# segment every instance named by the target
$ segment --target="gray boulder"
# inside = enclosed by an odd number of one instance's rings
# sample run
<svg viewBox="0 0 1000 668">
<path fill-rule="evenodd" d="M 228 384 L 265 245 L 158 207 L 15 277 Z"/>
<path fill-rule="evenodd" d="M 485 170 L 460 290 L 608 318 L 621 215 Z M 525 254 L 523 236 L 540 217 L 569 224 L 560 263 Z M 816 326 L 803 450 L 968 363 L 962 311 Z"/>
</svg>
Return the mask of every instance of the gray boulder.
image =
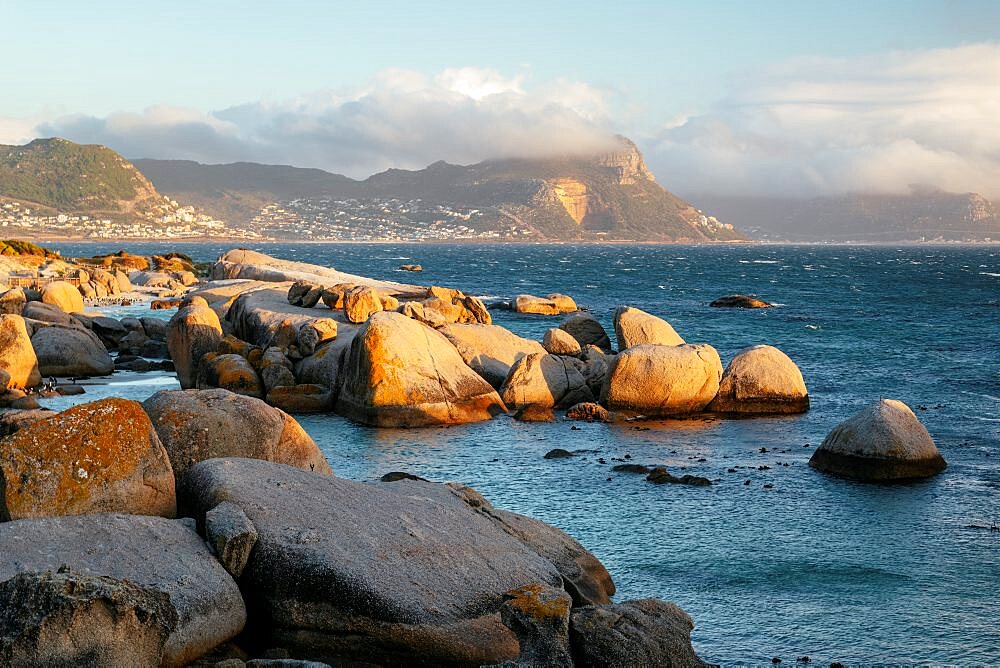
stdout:
<svg viewBox="0 0 1000 668">
<path fill-rule="evenodd" d="M 577 312 L 567 316 L 559 326 L 559 328 L 570 334 L 582 346 L 593 345 L 605 351 L 611 351 L 611 341 L 605 329 L 595 317 L 586 312 Z"/>
<path fill-rule="evenodd" d="M 59 325 L 39 327 L 31 338 L 31 343 L 38 360 L 39 371 L 43 377 L 58 376 L 102 376 L 111 374 L 114 369 L 114 363 L 105 346 L 97 335 L 91 331 L 80 327 L 70 327 Z"/>
</svg>

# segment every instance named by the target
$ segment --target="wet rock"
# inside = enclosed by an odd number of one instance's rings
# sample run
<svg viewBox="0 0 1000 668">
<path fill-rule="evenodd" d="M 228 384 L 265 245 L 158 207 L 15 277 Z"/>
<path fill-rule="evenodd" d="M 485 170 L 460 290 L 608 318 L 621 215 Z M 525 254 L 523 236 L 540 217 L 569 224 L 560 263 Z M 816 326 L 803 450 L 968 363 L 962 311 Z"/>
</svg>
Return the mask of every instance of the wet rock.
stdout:
<svg viewBox="0 0 1000 668">
<path fill-rule="evenodd" d="M 544 456 L 545 459 L 552 459 L 569 458 L 574 456 L 574 453 L 564 449 L 560 448 L 556 448 L 547 452 Z"/>
<path fill-rule="evenodd" d="M 737 294 L 722 297 L 715 300 L 710 303 L 711 307 L 753 308 L 766 308 L 774 306 L 767 302 L 752 296 Z"/>
<path fill-rule="evenodd" d="M 38 367 L 38 361 L 29 336 L 24 319 L 18 315 L 0 314 L 0 371 L 7 375 L 3 388 L 22 388 L 33 387 L 41 383 L 41 377 Z"/>
<path fill-rule="evenodd" d="M 28 424 L 3 440 L 0 452 L 0 519 L 5 520 L 44 516 L 115 512 L 172 517 L 176 510 L 173 473 L 164 448 L 140 404 L 123 399 L 111 398 L 73 407 L 55 416 Z"/>
<path fill-rule="evenodd" d="M 314 442 L 292 417 L 258 399 L 217 389 L 211 390 L 160 391 L 145 401 L 143 407 L 149 415 L 170 459 L 174 473 L 178 476 L 195 463 L 215 457 L 246 457 L 264 459 L 327 475 L 332 474 L 330 467 Z"/>
<path fill-rule="evenodd" d="M 545 353 L 544 348 L 536 341 L 521 337 L 500 326 L 478 324 L 445 324 L 437 329 L 455 346 L 465 363 L 495 388 L 499 388 L 507 377 L 513 364 L 526 355 L 534 353 Z"/>
<path fill-rule="evenodd" d="M 468 367 L 452 344 L 438 332 L 397 312 L 380 312 L 373 315 L 354 338 L 346 357 L 337 405 L 338 412 L 362 423 L 380 426 L 409 427 L 436 424 L 454 424 L 488 419 L 506 410 L 493 388 Z"/>
<path fill-rule="evenodd" d="M 679 477 L 673 476 L 664 466 L 656 466 L 647 476 L 647 481 L 658 484 L 681 484 L 695 486 L 710 486 L 711 482 L 708 478 L 686 474 Z"/>
<path fill-rule="evenodd" d="M 329 412 L 333 407 L 333 395 L 330 389 L 324 386 L 315 384 L 294 384 L 273 387 L 268 393 L 266 400 L 268 404 L 290 414 L 303 414 Z"/>
<path fill-rule="evenodd" d="M 419 272 L 423 270 L 422 266 L 418 264 L 404 264 L 399 266 L 399 269 L 404 271 Z"/>
<path fill-rule="evenodd" d="M 514 310 L 519 313 L 543 315 L 557 315 L 578 311 L 577 305 L 571 297 L 563 294 L 553 293 L 543 298 L 525 294 L 518 295 L 514 301 Z"/>
<path fill-rule="evenodd" d="M 610 414 L 605 408 L 594 402 L 582 402 L 574 405 L 567 409 L 566 418 L 572 420 L 579 420 L 591 422 L 610 422 Z"/>
<path fill-rule="evenodd" d="M 927 430 L 905 403 L 896 400 L 882 399 L 871 404 L 834 428 L 813 454 L 809 463 L 815 469 L 841 477 L 864 481 L 883 482 L 929 477 L 946 469 L 946 463 Z"/>
<path fill-rule="evenodd" d="M 602 403 L 610 409 L 630 411 L 650 416 L 681 415 L 695 413 L 704 409 L 717 393 L 722 373 L 721 361 L 715 349 L 706 344 L 685 344 L 680 346 L 640 345 L 623 351 L 613 360 L 602 394 Z"/>
<path fill-rule="evenodd" d="M 52 305 L 67 313 L 78 313 L 84 311 L 84 305 L 82 297 L 77 287 L 72 284 L 65 281 L 53 281 L 44 285 L 41 289 L 41 302 Z"/>
<path fill-rule="evenodd" d="M 500 396 L 506 406 L 512 409 L 533 406 L 544 408 L 557 408 L 595 399 L 582 373 L 583 363 L 576 359 L 551 355 L 544 353 L 533 353 L 519 359 L 512 367 L 500 390 Z"/>
<path fill-rule="evenodd" d="M 614 322 L 619 351 L 623 351 L 634 346 L 644 344 L 653 344 L 667 346 L 674 346 L 686 343 L 667 321 L 636 308 L 625 306 L 621 306 L 615 311 Z"/>
<path fill-rule="evenodd" d="M 605 351 L 611 351 L 611 342 L 606 331 L 597 319 L 589 313 L 577 312 L 567 316 L 558 327 L 570 334 L 582 346 L 593 345 Z"/>
<path fill-rule="evenodd" d="M 542 344 L 543 348 L 549 353 L 555 355 L 567 355 L 574 356 L 579 355 L 581 351 L 581 347 L 579 343 L 574 337 L 564 330 L 559 328 L 551 328 L 544 333 Z"/>
<path fill-rule="evenodd" d="M 57 517 L 0 523 L 0 583 L 20 575 L 35 579 L 35 587 L 14 587 L 30 596 L 33 590 L 50 601 L 44 605 L 23 598 L 27 605 L 12 609 L 13 616 L 27 627 L 26 641 L 33 631 L 51 630 L 39 647 L 39 651 L 84 650 L 89 640 L 99 651 L 118 652 L 119 631 L 131 630 L 135 656 L 150 649 L 146 643 L 156 638 L 161 620 L 151 616 L 142 621 L 142 628 L 130 628 L 131 601 L 137 604 L 158 600 L 168 604 L 177 622 L 166 638 L 160 658 L 149 663 L 132 660 L 99 665 L 159 665 L 169 667 L 185 665 L 242 631 L 246 618 L 246 610 L 237 585 L 186 521 L 123 514 L 95 514 L 70 517 Z M 52 585 L 40 590 L 39 574 L 48 572 L 67 577 L 53 579 Z M 70 592 L 59 594 L 58 583 L 75 583 Z M 58 608 L 85 613 L 80 617 L 57 613 Z M 25 615 L 46 615 L 35 623 L 17 612 L 23 609 Z M 48 665 L 81 665 L 66 655 L 66 661 Z M 123 617 L 107 615 L 108 606 L 123 613 Z M 87 655 L 84 664 L 95 665 L 96 658 Z M 111 600 L 95 595 L 103 590 Z M 154 594 L 148 598 L 138 590 Z M 78 628 L 80 635 L 67 632 Z"/>
<path fill-rule="evenodd" d="M 743 350 L 733 358 L 722 377 L 718 394 L 706 410 L 720 413 L 745 414 L 805 413 L 809 406 L 808 392 L 800 371 L 791 359 L 781 351 L 771 346 L 757 345 Z"/>
<path fill-rule="evenodd" d="M 621 473 L 644 474 L 648 474 L 654 471 L 652 467 L 640 464 L 627 463 L 613 466 L 612 471 Z"/>
<path fill-rule="evenodd" d="M 102 376 L 111 374 L 114 369 L 114 363 L 103 343 L 94 333 L 81 327 L 68 327 L 56 324 L 40 328 L 31 336 L 31 343 L 38 360 L 39 371 L 43 377 L 58 376 Z"/>
<path fill-rule="evenodd" d="M 166 338 L 170 357 L 174 362 L 178 379 L 182 388 L 187 389 L 195 386 L 199 361 L 204 354 L 216 351 L 224 335 L 221 323 L 216 313 L 206 305 L 193 303 L 180 309 L 170 320 L 167 326 Z"/>
</svg>

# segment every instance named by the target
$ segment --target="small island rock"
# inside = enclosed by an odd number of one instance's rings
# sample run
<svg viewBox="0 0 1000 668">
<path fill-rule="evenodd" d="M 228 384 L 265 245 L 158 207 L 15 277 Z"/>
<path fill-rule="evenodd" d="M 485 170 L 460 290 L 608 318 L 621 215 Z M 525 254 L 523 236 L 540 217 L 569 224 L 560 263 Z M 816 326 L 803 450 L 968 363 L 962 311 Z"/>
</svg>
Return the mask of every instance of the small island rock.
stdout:
<svg viewBox="0 0 1000 668">
<path fill-rule="evenodd" d="M 806 412 L 809 407 L 808 393 L 800 370 L 786 354 L 773 346 L 757 345 L 743 350 L 734 357 L 723 374 L 718 394 L 706 410 L 726 414 L 773 414 Z"/>
</svg>

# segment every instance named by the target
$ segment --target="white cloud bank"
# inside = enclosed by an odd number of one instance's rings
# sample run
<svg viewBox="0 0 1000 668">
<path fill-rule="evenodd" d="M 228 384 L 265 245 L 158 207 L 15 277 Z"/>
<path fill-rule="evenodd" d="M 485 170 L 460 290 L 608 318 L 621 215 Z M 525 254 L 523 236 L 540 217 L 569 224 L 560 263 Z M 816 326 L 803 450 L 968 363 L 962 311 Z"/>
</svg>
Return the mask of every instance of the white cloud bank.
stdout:
<svg viewBox="0 0 1000 668">
<path fill-rule="evenodd" d="M 661 183 L 680 193 L 806 195 L 854 191 L 906 192 L 910 184 L 932 185 L 955 191 L 976 191 L 1000 198 L 1000 42 L 931 50 L 898 52 L 844 59 L 799 59 L 742 77 L 724 100 L 697 112 L 665 119 L 654 130 L 616 116 L 617 109 L 629 105 L 614 93 L 575 81 L 531 82 L 530 77 L 471 67 L 446 70 L 431 78 L 409 70 L 387 70 L 360 88 L 324 91 L 287 101 L 250 103 L 210 113 L 169 106 L 152 107 L 140 113 L 118 113 L 102 118 L 73 115 L 32 126 L 0 119 L 0 140 L 55 135 L 82 142 L 106 144 L 129 157 L 183 158 L 212 163 L 243 160 L 317 167 L 360 177 L 390 167 L 419 168 L 439 159 L 465 164 L 488 158 L 597 152 L 605 147 L 613 130 L 636 138 Z"/>
</svg>

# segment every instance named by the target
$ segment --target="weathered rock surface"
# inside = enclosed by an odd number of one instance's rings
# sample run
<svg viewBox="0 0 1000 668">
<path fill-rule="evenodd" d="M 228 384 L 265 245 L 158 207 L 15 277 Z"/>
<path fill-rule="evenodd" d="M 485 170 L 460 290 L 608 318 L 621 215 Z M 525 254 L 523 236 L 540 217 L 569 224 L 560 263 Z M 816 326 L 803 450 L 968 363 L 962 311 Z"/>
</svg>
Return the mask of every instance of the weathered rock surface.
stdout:
<svg viewBox="0 0 1000 668">
<path fill-rule="evenodd" d="M 371 287 L 359 286 L 346 293 L 344 300 L 344 310 L 346 318 L 353 323 L 362 323 L 367 321 L 372 314 L 382 311 L 383 307 L 379 293 Z"/>
<path fill-rule="evenodd" d="M 33 423 L 55 416 L 56 412 L 44 409 L 13 409 L 0 412 L 0 437 L 8 436 Z"/>
<path fill-rule="evenodd" d="M 438 329 L 458 351 L 465 363 L 495 388 L 500 388 L 515 362 L 526 355 L 534 353 L 544 353 L 545 349 L 536 341 L 521 337 L 500 326 L 481 324 L 445 324 Z"/>
<path fill-rule="evenodd" d="M 354 338 L 343 365 L 341 387 L 337 403 L 337 411 L 362 423 L 380 426 L 409 427 L 436 424 L 455 424 L 489 419 L 505 409 L 494 389 L 466 365 L 456 349 L 440 332 L 396 312 L 380 312 L 373 315 Z"/>
<path fill-rule="evenodd" d="M 262 459 L 328 475 L 333 473 L 316 445 L 292 417 L 258 399 L 216 389 L 210 390 L 160 391 L 145 401 L 143 407 L 149 415 L 170 459 L 174 472 L 178 476 L 195 463 L 215 457 L 244 457 Z"/>
<path fill-rule="evenodd" d="M 66 313 L 83 312 L 84 308 L 83 299 L 77 287 L 72 284 L 65 281 L 53 281 L 44 285 L 41 289 L 41 302 L 56 306 Z"/>
<path fill-rule="evenodd" d="M 702 411 L 717 394 L 722 373 L 721 361 L 715 349 L 707 344 L 684 344 L 679 346 L 661 345 L 638 345 L 623 351 L 612 361 L 602 393 L 602 402 L 608 409 L 629 411 L 649 416 L 683 415 Z"/>
<path fill-rule="evenodd" d="M 669 323 L 664 320 L 639 309 L 623 306 L 617 309 L 614 318 L 614 326 L 620 351 L 642 344 L 653 344 L 669 346 L 675 346 L 685 343 Z"/>
<path fill-rule="evenodd" d="M 79 323 L 70 314 L 65 312 L 57 306 L 36 301 L 29 301 L 22 311 L 22 315 L 27 319 L 70 326 L 79 326 Z"/>
<path fill-rule="evenodd" d="M 718 394 L 707 409 L 718 413 L 751 414 L 801 413 L 809 409 L 808 393 L 800 370 L 786 354 L 773 346 L 757 345 L 743 350 L 734 357 L 723 374 Z"/>
<path fill-rule="evenodd" d="M 612 605 L 589 606 L 574 609 L 571 613 L 570 638 L 576 665 L 597 668 L 679 668 L 707 666 L 696 655 L 691 645 L 690 634 L 694 627 L 693 621 L 682 609 L 671 603 L 654 599 L 640 599 Z"/>
<path fill-rule="evenodd" d="M 178 310 L 170 320 L 167 326 L 166 336 L 168 349 L 175 366 L 177 376 L 182 388 L 190 388 L 195 386 L 198 363 L 204 354 L 216 351 L 223 337 L 222 325 L 216 313 L 206 305 L 194 303 Z"/>
<path fill-rule="evenodd" d="M 23 318 L 17 315 L 5 314 L 0 314 L 0 371 L 7 373 L 7 381 L 4 388 L 24 388 L 36 386 L 41 382 L 37 359 Z"/>
<path fill-rule="evenodd" d="M 578 307 L 572 298 L 564 294 L 554 293 L 542 298 L 525 294 L 517 295 L 514 301 L 514 310 L 519 313 L 543 315 L 558 315 L 577 311 Z"/>
<path fill-rule="evenodd" d="M 230 574 L 237 578 L 242 574 L 258 535 L 255 527 L 238 505 L 224 501 L 205 513 L 205 532 L 206 538 L 219 560 Z"/>
<path fill-rule="evenodd" d="M 556 355 L 566 355 L 575 356 L 580 354 L 581 350 L 580 344 L 573 336 L 563 329 L 557 328 L 551 328 L 545 332 L 542 342 L 542 346 L 548 353 Z"/>
<path fill-rule="evenodd" d="M 151 339 L 161 341 L 166 341 L 167 335 L 168 321 L 160 318 L 150 317 L 143 317 L 139 319 L 144 334 Z"/>
<path fill-rule="evenodd" d="M 502 623 L 500 611 L 508 591 L 531 584 L 560 589 L 563 579 L 555 566 L 459 498 L 446 486 L 410 480 L 387 483 L 363 483 L 312 474 L 247 458 L 204 461 L 187 472 L 182 481 L 183 497 L 199 518 L 224 501 L 240 507 L 259 534 L 240 578 L 245 591 L 252 592 L 251 611 L 272 621 L 270 644 L 287 648 L 293 653 L 337 665 L 361 660 L 375 664 L 482 665 L 516 659 L 521 649 L 515 634 Z"/>
<path fill-rule="evenodd" d="M 31 343 L 38 360 L 39 371 L 44 377 L 57 376 L 103 376 L 113 373 L 114 363 L 103 343 L 92 331 L 79 327 L 70 327 L 54 324 L 49 326 L 38 328 L 31 338 Z"/>
<path fill-rule="evenodd" d="M 722 297 L 715 300 L 710 303 L 710 307 L 752 308 L 768 308 L 774 305 L 754 297 L 746 295 L 735 294 Z"/>
<path fill-rule="evenodd" d="M 294 384 L 277 386 L 268 391 L 266 400 L 268 404 L 290 414 L 303 414 L 327 412 L 333 409 L 333 395 L 330 389 L 321 385 L 313 384 Z"/>
<path fill-rule="evenodd" d="M 545 353 L 533 353 L 519 359 L 512 367 L 500 390 L 501 399 L 510 410 L 530 406 L 546 408 L 558 408 L 582 402 L 595 400 L 582 372 L 583 363 L 573 358 L 556 356 Z"/>
<path fill-rule="evenodd" d="M 337 322 L 331 318 L 318 318 L 302 324 L 298 329 L 297 338 L 297 345 L 301 353 L 307 356 L 313 354 L 318 346 L 336 338 L 338 329 Z"/>
<path fill-rule="evenodd" d="M 342 327 L 339 331 L 337 338 L 323 345 L 311 355 L 302 359 L 297 363 L 295 371 L 297 379 L 300 383 L 324 385 L 334 391 L 340 386 L 340 377 L 344 359 L 353 339 L 357 332 L 357 327 L 346 332 Z"/>
<path fill-rule="evenodd" d="M 611 418 L 608 410 L 596 403 L 590 402 L 581 402 L 570 407 L 566 412 L 566 418 L 572 420 L 605 422 L 609 422 Z"/>
<path fill-rule="evenodd" d="M 257 372 L 247 359 L 237 354 L 218 354 L 213 352 L 203 355 L 198 364 L 198 369 L 196 377 L 196 389 L 222 388 L 231 392 L 259 398 L 263 398 L 265 391 L 263 382 Z M 287 375 L 292 375 L 286 370 Z"/>
<path fill-rule="evenodd" d="M 0 441 L 0 520 L 107 512 L 115 512 L 172 517 L 176 511 L 174 476 L 165 450 L 140 404 L 124 399 L 111 398 L 73 407 L 53 417 L 32 423 Z"/>
<path fill-rule="evenodd" d="M 532 584 L 507 592 L 506 599 L 501 609 L 503 623 L 517 635 L 520 646 L 520 652 L 516 664 L 526 666 L 543 666 L 555 668 L 573 668 L 574 664 L 571 653 L 568 634 L 571 604 L 571 597 L 564 590 Z"/>
<path fill-rule="evenodd" d="M 841 477 L 864 481 L 883 482 L 929 477 L 946 469 L 946 463 L 927 430 L 905 403 L 896 400 L 882 399 L 871 404 L 833 429 L 813 455 L 809 463 L 815 469 Z"/>
<path fill-rule="evenodd" d="M 570 334 L 582 346 L 593 345 L 605 351 L 611 351 L 611 342 L 605 329 L 595 317 L 589 313 L 577 312 L 567 316 L 558 327 Z"/>
<path fill-rule="evenodd" d="M 6 314 L 21 315 L 23 309 L 27 301 L 25 293 L 20 287 L 15 287 L 0 293 L 0 314 Z"/>
<path fill-rule="evenodd" d="M 0 583 L 22 574 L 64 572 L 63 582 L 79 582 L 81 586 L 61 595 L 55 586 L 45 587 L 54 600 L 43 606 L 29 600 L 28 605 L 11 609 L 29 633 L 14 649 L 30 649 L 30 631 L 52 631 L 44 636 L 40 649 L 43 653 L 64 646 L 67 652 L 86 651 L 90 642 L 96 651 L 114 653 L 120 650 L 121 633 L 131 630 L 131 611 L 154 599 L 167 604 L 176 617 L 176 623 L 166 639 L 160 659 L 151 663 L 131 661 L 98 665 L 143 665 L 182 666 L 240 633 L 246 620 L 246 609 L 236 583 L 211 554 L 203 541 L 185 521 L 123 514 L 96 514 L 71 517 L 57 517 L 0 523 Z M 134 629 L 135 656 L 155 645 L 161 620 L 151 616 L 141 621 L 142 630 Z M 81 665 L 73 655 L 51 664 L 38 663 L 32 665 Z M 14 591 L 39 592 L 37 579 L 35 586 L 25 589 L 20 582 L 12 585 Z M 46 615 L 34 624 L 16 611 L 24 609 L 24 614 Z M 103 588 L 112 601 L 102 604 L 102 596 L 93 596 Z M 80 617 L 59 613 L 58 608 L 87 614 Z M 85 653 L 82 663 L 92 666 L 97 658 Z M 107 604 L 124 616 L 107 616 Z M 80 635 L 67 633 L 68 629 L 79 629 Z M 89 580 L 76 580 L 77 574 Z M 103 627 L 108 633 L 96 633 Z M 54 575 L 53 584 L 61 581 Z"/>
</svg>

